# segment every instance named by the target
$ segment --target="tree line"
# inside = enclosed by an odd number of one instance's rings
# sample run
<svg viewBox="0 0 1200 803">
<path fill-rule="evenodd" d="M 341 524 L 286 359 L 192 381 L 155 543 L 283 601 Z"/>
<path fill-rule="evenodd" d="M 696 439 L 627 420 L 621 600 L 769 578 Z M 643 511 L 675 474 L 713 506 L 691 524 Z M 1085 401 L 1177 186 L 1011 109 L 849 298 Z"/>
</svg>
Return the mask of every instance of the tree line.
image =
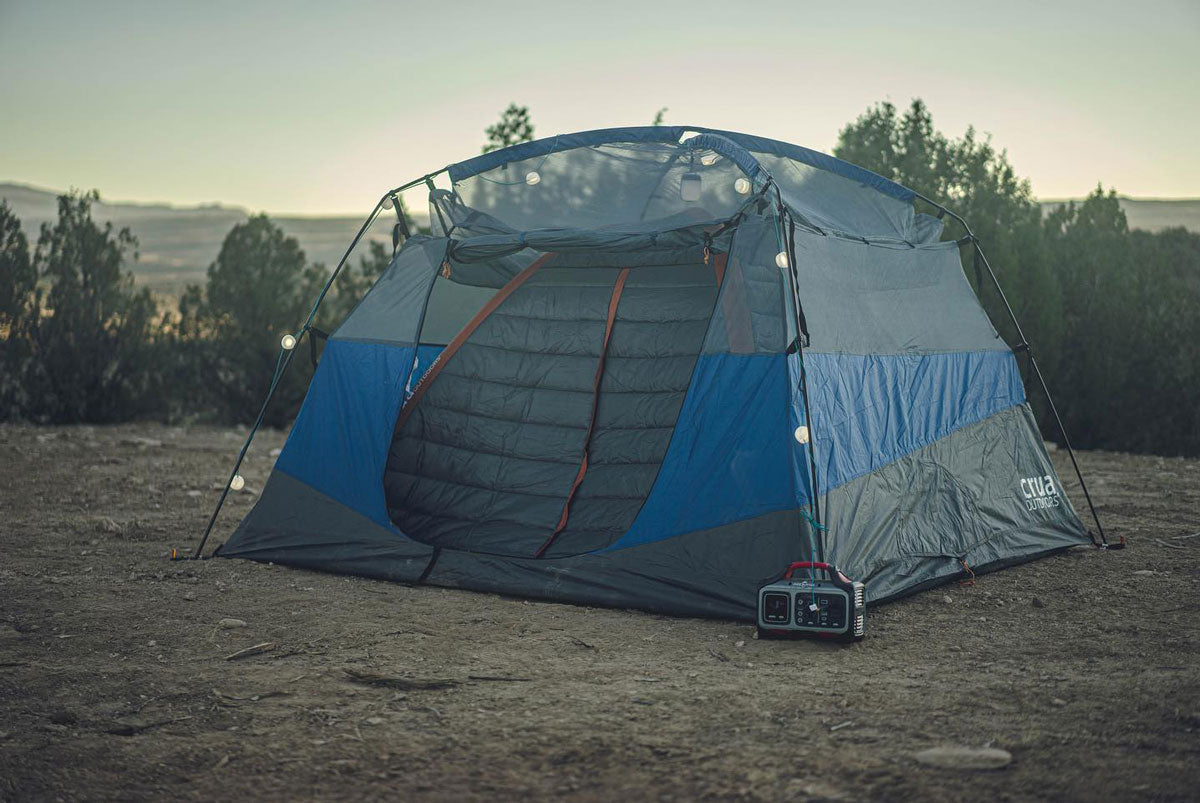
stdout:
<svg viewBox="0 0 1200 803">
<path fill-rule="evenodd" d="M 1044 213 L 1005 155 L 970 129 L 957 140 L 938 131 L 926 106 L 918 100 L 902 113 L 889 103 L 875 105 L 841 131 L 834 153 L 943 203 L 968 221 L 982 245 L 1037 357 L 1075 446 L 1174 455 L 1200 455 L 1200 235 L 1179 228 L 1153 233 L 1129 228 L 1114 191 L 1094 190 L 1085 200 Z M 143 419 L 243 424 L 253 420 L 270 383 L 281 336 L 303 321 L 330 274 L 263 214 L 238 224 L 230 230 L 202 285 L 189 286 L 175 304 L 159 305 L 146 289 L 136 287 L 128 267 L 138 257 L 135 234 L 92 219 L 94 191 L 60 196 L 57 222 L 45 224 L 32 244 L 8 206 L 0 201 L 0 419 L 44 423 L 104 423 Z M 370 241 L 365 255 L 343 268 L 315 323 L 327 331 L 336 326 L 391 261 L 391 248 Z M 285 427 L 295 416 L 313 371 L 308 359 L 294 359 L 277 392 L 265 423 Z M 975 274 L 969 245 L 964 245 L 964 266 L 984 306 L 1010 344 L 1018 342 L 1001 298 L 986 276 Z M 527 108 L 512 105 L 487 132 L 489 146 L 502 147 L 534 136 Z M 1045 437 L 1061 439 L 1035 380 L 1025 382 Z M 950 222 L 944 235 L 949 240 L 965 234 Z"/>
<path fill-rule="evenodd" d="M 57 222 L 43 225 L 32 248 L 8 205 L 0 201 L 0 420 L 26 420 L 38 423 L 110 423 L 141 419 L 239 424 L 253 421 L 266 394 L 282 336 L 303 322 L 330 274 L 322 263 L 309 262 L 295 238 L 289 237 L 265 215 L 256 215 L 230 229 L 202 285 L 189 286 L 172 309 L 162 310 L 146 288 L 137 288 L 127 266 L 137 258 L 137 239 L 131 231 L 97 223 L 90 212 L 99 195 L 94 191 L 59 196 Z M 371 240 L 366 254 L 344 267 L 313 324 L 328 331 L 340 321 L 390 263 L 391 249 Z M 297 413 L 312 373 L 310 361 L 296 358 L 280 383 L 265 423 L 285 427 Z"/>
</svg>

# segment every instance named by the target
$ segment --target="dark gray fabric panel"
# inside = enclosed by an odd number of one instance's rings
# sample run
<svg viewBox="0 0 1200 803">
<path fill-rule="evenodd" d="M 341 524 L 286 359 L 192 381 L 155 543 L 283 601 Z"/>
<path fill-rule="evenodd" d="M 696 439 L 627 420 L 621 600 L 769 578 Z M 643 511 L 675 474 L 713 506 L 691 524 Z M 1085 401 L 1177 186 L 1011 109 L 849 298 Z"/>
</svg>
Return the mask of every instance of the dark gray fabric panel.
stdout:
<svg viewBox="0 0 1200 803">
<path fill-rule="evenodd" d="M 608 308 L 620 269 L 619 256 L 613 256 L 615 267 L 572 268 L 554 264 L 541 269 L 488 316 L 455 354 L 448 359 L 397 434 L 383 479 L 391 517 L 408 535 L 438 546 L 531 557 L 555 529 L 588 445 L 588 470 L 572 499 L 568 523 L 546 555 L 574 554 L 608 545 L 628 528 L 653 484 L 670 439 L 718 293 L 711 263 L 633 268 L 624 286 L 605 356 L 593 432 L 588 442 L 596 373 L 601 358 Z"/>
<path fill-rule="evenodd" d="M 960 575 L 963 561 L 973 568 L 1020 561 L 1057 549 L 1091 542 L 1067 496 L 1063 494 L 1027 404 L 998 413 L 827 493 L 823 511 L 828 529 L 827 557 L 850 576 L 866 583 L 870 600 L 883 599 L 936 580 Z M 1031 480 L 1050 477 L 1056 493 L 1039 494 Z"/>
<path fill-rule="evenodd" d="M 772 220 L 752 215 L 741 222 L 737 228 L 725 266 L 723 283 L 704 347 L 704 353 L 782 353 L 790 342 L 789 330 L 793 316 L 791 310 L 790 289 L 784 282 L 784 272 L 776 265 L 776 258 L 781 249 L 780 231 Z"/>
<path fill-rule="evenodd" d="M 418 236 L 407 240 L 390 265 L 331 337 L 346 340 L 359 340 L 382 343 L 416 344 L 423 315 L 430 290 L 448 246 L 447 239 Z"/>
<path fill-rule="evenodd" d="M 758 587 L 780 575 L 789 562 L 808 558 L 797 536 L 799 521 L 794 511 L 774 513 L 717 528 L 625 550 L 555 559 L 513 558 L 443 549 L 427 581 L 435 585 L 572 603 L 639 609 L 663 614 L 753 621 Z M 244 524 L 219 554 L 224 557 L 238 557 L 291 566 L 413 583 L 428 565 L 433 550 L 389 533 L 392 543 L 365 533 L 339 532 L 320 538 L 308 526 L 291 535 L 280 535 L 269 519 L 283 511 L 263 509 L 264 519 Z M 411 554 L 414 548 L 426 550 L 420 555 Z M 380 529 L 364 520 L 366 528 Z"/>
<path fill-rule="evenodd" d="M 800 295 L 812 340 L 808 351 L 879 355 L 994 350 L 1006 349 L 977 300 L 961 268 L 957 244 L 950 242 L 916 248 L 890 248 L 796 231 L 796 256 Z"/>
<path fill-rule="evenodd" d="M 219 551 L 222 556 L 318 567 L 347 560 L 377 566 L 373 576 L 404 582 L 416 581 L 427 565 L 433 548 L 398 535 L 281 471 L 273 471 L 270 476 L 260 499 Z"/>
</svg>

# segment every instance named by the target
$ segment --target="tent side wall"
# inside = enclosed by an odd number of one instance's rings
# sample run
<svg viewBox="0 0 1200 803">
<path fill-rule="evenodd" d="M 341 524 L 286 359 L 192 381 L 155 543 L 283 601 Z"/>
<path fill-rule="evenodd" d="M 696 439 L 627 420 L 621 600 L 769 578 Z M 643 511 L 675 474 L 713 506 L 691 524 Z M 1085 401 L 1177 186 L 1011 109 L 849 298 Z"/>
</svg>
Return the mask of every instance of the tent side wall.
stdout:
<svg viewBox="0 0 1200 803">
<path fill-rule="evenodd" d="M 803 352 L 827 535 L 827 557 L 850 575 L 865 582 L 872 601 L 908 593 L 926 584 L 962 575 L 965 565 L 974 570 L 1030 559 L 1050 551 L 1089 542 L 1086 531 L 1064 494 L 1030 414 L 1014 356 L 986 317 L 962 271 L 958 248 L 951 242 L 918 247 L 893 247 L 797 232 L 796 249 L 801 295 L 813 343 Z M 1033 479 L 1043 491 L 1052 486 L 1055 494 L 1030 498 Z M 791 374 L 798 379 L 800 355 L 790 355 Z M 793 402 L 797 418 L 804 418 L 799 394 Z"/>
</svg>

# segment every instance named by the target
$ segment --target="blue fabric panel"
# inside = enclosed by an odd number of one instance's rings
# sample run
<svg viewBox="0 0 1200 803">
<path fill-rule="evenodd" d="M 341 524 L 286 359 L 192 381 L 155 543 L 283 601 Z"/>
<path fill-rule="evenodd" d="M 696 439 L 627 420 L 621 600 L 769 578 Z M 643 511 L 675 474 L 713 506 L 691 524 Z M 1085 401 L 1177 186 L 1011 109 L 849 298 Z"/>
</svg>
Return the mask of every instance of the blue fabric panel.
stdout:
<svg viewBox="0 0 1200 803">
<path fill-rule="evenodd" d="M 494 151 L 447 167 L 448 175 L 454 183 L 509 163 L 575 148 L 622 142 L 650 142 L 677 143 L 680 136 L 689 131 L 717 135 L 731 141 L 745 150 L 772 154 L 801 162 L 859 182 L 887 195 L 908 202 L 916 198 L 913 191 L 880 175 L 832 156 L 799 146 L 771 139 L 733 132 L 696 126 L 660 126 L 601 129 L 537 140 Z M 757 172 L 746 169 L 754 161 L 751 153 L 734 160 L 752 175 Z M 727 149 L 714 142 L 704 145 L 720 152 Z"/>
<path fill-rule="evenodd" d="M 971 424 L 1026 401 L 1014 355 L 1006 350 L 915 355 L 865 355 L 805 353 L 819 482 L 822 493 L 876 469 Z M 788 355 L 792 377 L 799 377 L 798 355 Z M 795 396 L 793 417 L 803 420 L 802 400 Z"/>
<path fill-rule="evenodd" d="M 656 483 L 630 530 L 606 551 L 630 547 L 795 507 L 789 415 L 785 356 L 780 354 L 707 354 L 698 359 L 690 387 Z"/>
<path fill-rule="evenodd" d="M 329 339 L 299 414 L 275 467 L 393 531 L 399 532 L 387 517 L 382 480 L 388 449 L 414 355 L 413 346 L 396 346 Z"/>
</svg>

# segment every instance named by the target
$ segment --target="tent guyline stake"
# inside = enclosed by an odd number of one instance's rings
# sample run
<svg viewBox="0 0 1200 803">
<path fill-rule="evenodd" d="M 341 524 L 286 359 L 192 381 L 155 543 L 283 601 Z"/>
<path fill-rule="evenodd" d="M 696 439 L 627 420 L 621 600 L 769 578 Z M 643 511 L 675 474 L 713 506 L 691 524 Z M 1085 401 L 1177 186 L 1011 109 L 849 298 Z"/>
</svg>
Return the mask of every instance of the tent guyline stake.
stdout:
<svg viewBox="0 0 1200 803">
<path fill-rule="evenodd" d="M 962 217 L 919 193 L 914 193 L 915 197 L 928 203 L 939 210 L 939 220 L 944 212 L 956 220 L 964 229 L 973 247 L 976 269 L 982 263 L 1010 318 L 1019 341 L 1018 348 L 1026 352 L 1029 366 L 1033 369 L 1055 420 L 1068 452 L 1073 468 L 1098 531 L 1099 544 L 1093 536 L 1092 541 L 1097 547 L 1118 549 L 1124 547 L 1124 539 L 1117 545 L 1109 545 L 1096 509 L 1085 482 L 1068 434 L 1029 343 L 988 259 L 983 252 L 978 239 Z"/>
<path fill-rule="evenodd" d="M 281 379 L 290 364 L 295 352 L 295 347 L 289 350 L 281 348 L 272 379 L 257 417 L 243 444 L 204 532 L 192 556 L 193 560 L 200 558 L 220 512 L 228 496 L 233 479 L 237 474 L 257 431 L 261 425 Z M 384 208 L 385 201 L 398 197 L 399 193 L 421 183 L 431 183 L 434 176 L 443 173 L 444 169 L 427 175 L 389 191 L 382 196 L 360 228 L 317 297 L 304 323 L 296 335 L 297 341 L 307 333 L 311 337 L 310 329 L 320 306 L 357 245 Z"/>
</svg>

